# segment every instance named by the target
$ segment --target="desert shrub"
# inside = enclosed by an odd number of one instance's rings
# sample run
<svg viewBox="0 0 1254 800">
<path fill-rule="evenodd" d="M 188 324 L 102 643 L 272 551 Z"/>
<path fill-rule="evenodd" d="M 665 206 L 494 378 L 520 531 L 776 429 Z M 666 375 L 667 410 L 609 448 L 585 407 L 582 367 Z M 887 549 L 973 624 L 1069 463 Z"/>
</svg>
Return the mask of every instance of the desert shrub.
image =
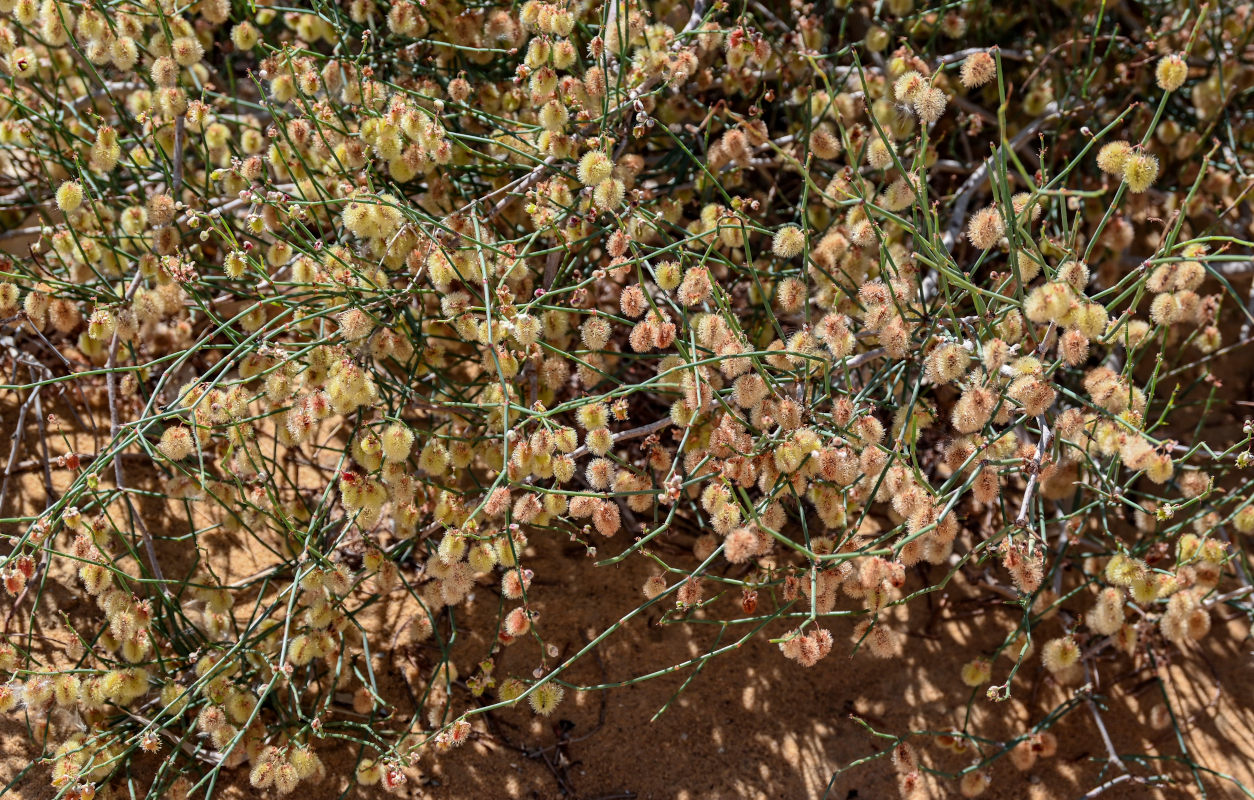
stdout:
<svg viewBox="0 0 1254 800">
<path fill-rule="evenodd" d="M 630 620 L 653 612 L 675 637 L 691 622 L 719 619 L 726 645 L 643 677 L 706 664 L 750 637 L 770 637 L 793 669 L 821 668 L 831 652 L 892 662 L 909 646 L 897 612 L 963 575 L 1018 612 L 994 652 L 973 652 L 961 675 L 973 703 L 996 703 L 1041 681 L 1068 686 L 1071 698 L 1007 741 L 977 731 L 880 731 L 906 797 L 942 780 L 975 797 L 1003 770 L 1050 756 L 1059 719 L 1088 714 L 1101 727 L 1097 664 L 1191 659 L 1220 605 L 1248 616 L 1249 439 L 1216 370 L 1225 356 L 1248 358 L 1250 247 L 1249 6 L 1074 2 L 1021 10 L 990 2 L 716 2 L 337 3 L 4 0 L 0 37 L 0 171 L 8 248 L 0 294 L 14 435 L 0 503 L 24 463 L 42 475 L 49 501 L 5 518 L 7 612 L 0 708 L 21 718 L 48 758 L 11 782 L 51 780 L 59 796 L 211 796 L 225 771 L 246 770 L 253 786 L 285 794 L 322 774 L 325 747 L 355 747 L 357 783 L 398 788 L 424 759 L 454 758 L 488 712 L 520 702 L 547 716 L 580 686 L 567 671 Z M 530 546 L 544 537 L 570 541 L 607 570 L 631 558 L 654 566 L 638 605 L 576 652 L 558 653 L 532 606 L 544 583 Z M 376 657 L 402 639 L 426 654 L 408 708 L 388 709 L 375 675 Z M 1162 780 L 1155 762 L 1111 751 L 1103 783 Z M 492 629 L 470 631 L 459 609 L 473 593 L 493 597 Z M 971 755 L 959 773 L 935 768 L 919 752 L 941 743 Z M 508 648 L 526 649 L 535 671 L 508 675 L 496 665 Z M 399 597 L 411 612 L 375 626 L 362 621 Z M 474 659 L 452 659 L 454 641 L 485 634 Z"/>
</svg>

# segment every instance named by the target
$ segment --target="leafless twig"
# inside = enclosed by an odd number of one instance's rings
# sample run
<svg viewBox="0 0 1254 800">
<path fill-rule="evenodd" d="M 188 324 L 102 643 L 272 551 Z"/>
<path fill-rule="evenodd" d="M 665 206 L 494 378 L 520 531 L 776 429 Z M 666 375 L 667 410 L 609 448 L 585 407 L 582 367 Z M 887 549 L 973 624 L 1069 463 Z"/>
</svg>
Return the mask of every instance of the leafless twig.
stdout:
<svg viewBox="0 0 1254 800">
<path fill-rule="evenodd" d="M 1029 475 L 1016 519 L 1016 524 L 1020 527 L 1026 527 L 1028 522 L 1028 509 L 1030 505 L 1039 480 L 1039 476 L 1044 455 L 1051 443 L 1053 434 L 1043 415 L 1038 415 L 1036 419 L 1041 432 L 1037 446 L 1032 458 L 1024 465 L 1024 469 Z"/>
<path fill-rule="evenodd" d="M 129 511 L 129 516 L 140 531 L 144 548 L 148 557 L 152 571 L 159 583 L 159 588 L 163 595 L 167 594 L 164 578 L 156 554 L 151 535 L 140 515 L 134 508 L 126 488 L 126 481 L 122 458 L 114 456 L 113 463 L 116 484 Z M 110 417 L 111 438 L 116 444 L 121 426 L 118 405 L 117 372 L 116 368 L 118 348 L 121 342 L 116 328 L 112 337 L 106 365 L 106 377 Z M 124 303 L 133 297 L 141 282 L 142 274 L 138 269 L 125 294 Z"/>
</svg>

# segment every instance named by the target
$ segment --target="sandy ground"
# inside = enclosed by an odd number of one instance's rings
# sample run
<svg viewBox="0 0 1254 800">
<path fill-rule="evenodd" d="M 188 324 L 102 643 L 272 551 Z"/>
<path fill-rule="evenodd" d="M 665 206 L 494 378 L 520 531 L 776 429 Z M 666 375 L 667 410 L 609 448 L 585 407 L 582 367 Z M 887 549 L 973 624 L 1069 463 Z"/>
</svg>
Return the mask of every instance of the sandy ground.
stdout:
<svg viewBox="0 0 1254 800">
<path fill-rule="evenodd" d="M 761 636 L 717 658 L 694 677 L 691 668 L 637 685 L 570 696 L 553 717 L 545 721 L 523 708 L 476 718 L 473 741 L 440 757 L 423 759 L 421 778 L 406 785 L 411 797 L 450 798 L 781 798 L 790 797 L 873 798 L 897 796 L 893 769 L 884 757 L 838 775 L 840 767 L 883 751 L 889 745 L 850 718 L 856 714 L 880 732 L 961 728 L 972 693 L 959 680 L 960 665 L 972 655 L 995 647 L 1016 619 L 1005 604 L 957 581 L 931 605 L 921 601 L 901 621 L 910 634 L 902 657 L 882 662 L 863 653 L 850 658 L 852 622 L 838 621 L 832 626 L 838 643 L 831 656 L 809 670 L 787 660 Z M 1200 797 L 1189 773 L 1177 760 L 1185 751 L 1196 762 L 1254 785 L 1254 691 L 1249 680 L 1248 624 L 1240 618 L 1216 625 L 1201 647 L 1158 668 L 1115 656 L 1100 663 L 1102 716 L 1117 752 L 1163 758 L 1155 764 L 1129 759 L 1124 763 L 1134 775 L 1165 774 L 1177 782 L 1160 790 L 1125 782 L 1111 786 L 1103 798 Z M 564 657 L 635 606 L 648 568 L 634 560 L 612 569 L 598 568 L 568 544 L 541 540 L 534 543 L 535 589 L 544 635 Z M 988 798 L 1075 798 L 1123 772 L 1110 764 L 1088 705 L 1080 703 L 1054 729 L 1060 741 L 1057 755 L 1022 773 L 1003 758 L 994 765 Z M 708 624 L 656 626 L 656 614 L 633 620 L 569 673 L 569 680 L 583 684 L 621 681 L 707 653 L 715 645 L 719 626 Z M 1012 699 L 998 704 L 979 695 L 971 705 L 969 730 L 990 739 L 1012 738 L 1064 700 L 1070 692 L 1046 679 L 1034 658 L 1014 682 Z M 327 743 L 320 751 L 329 769 L 326 780 L 299 788 L 303 798 L 378 797 L 383 790 L 349 787 L 356 750 Z M 39 754 L 25 739 L 19 717 L 0 721 L 0 771 L 8 780 Z M 1157 674 L 1180 712 L 1183 737 L 1150 727 L 1149 710 L 1162 699 Z M 527 674 L 539 661 L 539 645 L 527 641 L 505 649 L 497 674 Z M 405 680 L 407 655 L 400 649 L 376 660 L 381 686 L 398 689 Z M 926 764 L 949 771 L 963 768 L 971 759 L 917 739 Z M 37 765 L 11 796 L 26 798 L 52 797 L 47 766 Z M 485 586 L 461 613 L 472 632 L 477 617 L 494 618 L 497 598 Z M 226 772 L 222 798 L 255 797 L 243 768 Z M 473 634 L 454 651 L 454 661 L 466 669 L 485 652 L 486 642 Z M 367 617 L 369 626 L 397 626 L 408 612 L 399 602 Z M 1202 782 L 1213 798 L 1239 796 L 1232 784 L 1203 773 Z M 929 796 L 959 796 L 953 782 L 935 782 Z M 996 661 L 993 680 L 1003 680 L 1011 661 Z M 720 643 L 728 644 L 743 633 L 728 629 Z M 256 565 L 245 558 L 233 568 L 243 573 Z M 718 619 L 718 603 L 704 617 Z"/>
</svg>

